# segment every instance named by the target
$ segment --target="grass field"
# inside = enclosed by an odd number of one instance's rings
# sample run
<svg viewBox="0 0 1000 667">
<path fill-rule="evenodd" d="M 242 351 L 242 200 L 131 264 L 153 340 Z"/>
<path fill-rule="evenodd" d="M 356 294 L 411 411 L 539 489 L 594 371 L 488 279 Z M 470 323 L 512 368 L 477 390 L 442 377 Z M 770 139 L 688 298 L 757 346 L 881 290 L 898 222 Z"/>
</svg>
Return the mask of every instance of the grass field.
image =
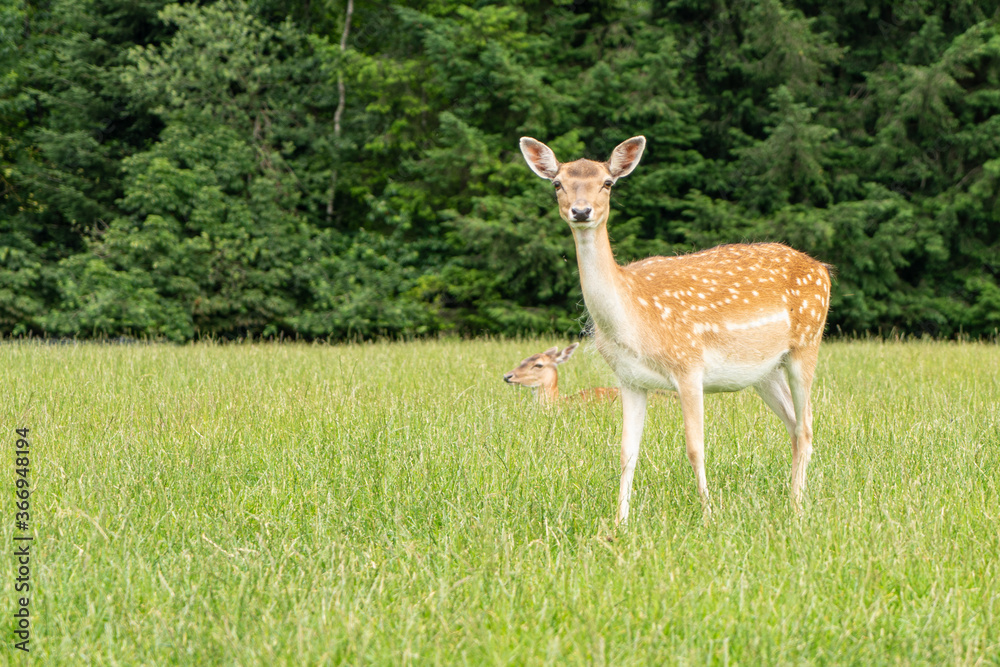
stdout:
<svg viewBox="0 0 1000 667">
<path fill-rule="evenodd" d="M 752 391 L 706 399 L 707 466 L 715 513 L 704 526 L 674 400 L 654 400 L 636 478 L 630 528 L 616 533 L 612 526 L 617 487 L 620 405 L 572 405 L 540 410 L 528 392 L 504 385 L 500 375 L 528 355 L 564 340 L 538 341 L 452 341 L 344 346 L 277 344 L 162 346 L 0 344 L 2 432 L 8 454 L 2 539 L 14 545 L 14 429 L 28 426 L 32 444 L 32 661 L 38 664 L 699 664 L 999 664 L 1000 652 L 1000 346 L 984 344 L 840 342 L 824 344 L 814 396 L 816 442 L 804 516 L 797 520 L 787 501 L 790 452 L 784 429 Z M 561 368 L 563 392 L 612 382 L 600 356 L 585 349 Z M 17 662 L 11 611 L 0 661 Z M 7 610 L 15 609 L 12 565 L 1 583 Z"/>
</svg>

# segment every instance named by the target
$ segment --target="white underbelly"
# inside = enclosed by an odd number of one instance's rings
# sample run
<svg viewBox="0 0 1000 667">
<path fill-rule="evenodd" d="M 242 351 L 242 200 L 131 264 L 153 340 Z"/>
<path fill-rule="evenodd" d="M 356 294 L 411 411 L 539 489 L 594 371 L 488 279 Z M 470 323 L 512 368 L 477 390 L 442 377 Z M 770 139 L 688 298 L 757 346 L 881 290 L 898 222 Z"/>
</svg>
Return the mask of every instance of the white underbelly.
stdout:
<svg viewBox="0 0 1000 667">
<path fill-rule="evenodd" d="M 703 356 L 704 362 L 703 387 L 706 393 L 736 391 L 756 384 L 774 371 L 782 362 L 788 350 L 748 359 L 745 353 L 738 358 L 710 349 L 706 349 Z"/>
<path fill-rule="evenodd" d="M 731 355 L 709 348 L 704 351 L 702 385 L 706 393 L 737 391 L 759 383 L 776 369 L 784 360 L 788 350 L 775 351 L 768 353 Z M 676 390 L 677 384 L 672 374 L 666 369 L 618 343 L 598 340 L 599 349 L 623 385 L 650 390 L 655 389 Z"/>
</svg>

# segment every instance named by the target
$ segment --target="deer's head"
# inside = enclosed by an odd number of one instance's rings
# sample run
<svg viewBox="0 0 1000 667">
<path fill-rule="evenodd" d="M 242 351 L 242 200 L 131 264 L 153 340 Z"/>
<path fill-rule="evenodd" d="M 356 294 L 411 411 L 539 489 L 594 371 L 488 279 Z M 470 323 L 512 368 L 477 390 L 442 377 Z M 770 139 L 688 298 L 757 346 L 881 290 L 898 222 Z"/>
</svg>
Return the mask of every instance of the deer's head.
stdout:
<svg viewBox="0 0 1000 667">
<path fill-rule="evenodd" d="M 556 389 L 558 378 L 558 373 L 556 366 L 568 360 L 580 343 L 574 343 L 562 350 L 557 347 L 553 347 L 541 353 L 533 355 L 525 359 L 515 368 L 504 375 L 504 380 L 508 383 L 536 389 L 540 388 L 549 393 Z"/>
<path fill-rule="evenodd" d="M 606 221 L 610 210 L 610 192 L 617 180 L 631 173 L 638 163 L 645 147 L 645 137 L 638 136 L 626 140 L 614 149 L 608 161 L 603 162 L 581 159 L 567 163 L 560 163 L 548 146 L 530 137 L 521 137 L 520 148 L 529 166 L 538 176 L 550 180 L 555 188 L 559 205 L 560 215 L 574 228 L 593 228 Z"/>
</svg>

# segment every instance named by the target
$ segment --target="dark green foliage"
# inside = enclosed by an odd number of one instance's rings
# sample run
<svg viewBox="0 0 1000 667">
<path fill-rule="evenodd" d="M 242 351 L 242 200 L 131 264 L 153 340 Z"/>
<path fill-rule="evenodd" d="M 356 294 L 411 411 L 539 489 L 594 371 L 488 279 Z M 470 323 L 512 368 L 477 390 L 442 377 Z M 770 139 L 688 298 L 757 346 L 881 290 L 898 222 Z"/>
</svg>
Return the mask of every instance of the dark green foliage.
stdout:
<svg viewBox="0 0 1000 667">
<path fill-rule="evenodd" d="M 563 159 L 606 158 L 617 142 L 640 133 L 649 139 L 642 166 L 615 189 L 610 229 L 620 261 L 747 240 L 782 240 L 838 267 L 830 321 L 839 330 L 990 336 L 1000 327 L 1000 32 L 997 3 L 826 3 L 761 0 L 733 3 L 692 0 L 478 3 L 437 0 L 356 4 L 344 52 L 340 48 L 346 2 L 291 3 L 278 0 L 172 5 L 160 0 L 7 2 L 0 16 L 0 333 L 79 336 L 145 335 L 181 341 L 201 336 L 287 336 L 349 338 L 454 333 L 580 332 L 583 315 L 573 244 L 547 186 L 526 168 L 516 146 L 522 134 L 542 139 Z M 345 90 L 340 137 L 333 135 L 341 81 Z"/>
<path fill-rule="evenodd" d="M 116 72 L 128 62 L 127 53 L 132 45 L 165 36 L 156 15 L 166 0 L 125 1 L 55 0 L 48 2 L 7 2 L 0 7 L 0 184 L 3 196 L 0 206 L 0 333 L 45 332 L 41 318 L 60 305 L 56 289 L 60 260 L 86 252 L 85 236 L 109 223 L 122 190 L 120 162 L 142 144 L 155 139 L 160 127 L 154 118 L 132 104 L 130 92 Z"/>
</svg>

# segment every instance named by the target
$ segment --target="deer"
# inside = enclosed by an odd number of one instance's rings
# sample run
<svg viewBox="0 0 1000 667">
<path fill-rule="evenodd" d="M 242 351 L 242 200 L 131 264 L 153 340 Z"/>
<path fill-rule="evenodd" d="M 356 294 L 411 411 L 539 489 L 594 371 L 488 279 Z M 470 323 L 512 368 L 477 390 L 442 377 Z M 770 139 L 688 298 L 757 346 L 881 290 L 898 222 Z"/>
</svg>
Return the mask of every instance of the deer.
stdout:
<svg viewBox="0 0 1000 667">
<path fill-rule="evenodd" d="M 543 352 L 527 357 L 514 369 L 504 374 L 504 381 L 510 384 L 531 388 L 539 404 L 546 406 L 550 406 L 567 399 L 588 401 L 605 400 L 615 401 L 618 396 L 618 389 L 614 387 L 598 387 L 580 391 L 575 394 L 567 396 L 560 395 L 558 387 L 558 373 L 557 366 L 568 360 L 579 346 L 578 341 L 561 350 L 557 347 L 553 347 Z"/>
<path fill-rule="evenodd" d="M 799 515 L 813 443 L 811 391 L 830 301 L 831 267 L 781 243 L 744 243 L 724 245 L 684 255 L 650 257 L 622 266 L 615 259 L 607 228 L 612 187 L 636 168 L 645 149 L 646 137 L 634 136 L 618 145 L 605 163 L 582 158 L 562 164 L 547 145 L 528 136 L 520 139 L 521 152 L 531 170 L 554 186 L 560 216 L 569 226 L 574 240 L 583 297 L 593 327 L 596 346 L 618 379 L 623 413 L 619 488 L 615 526 L 628 523 L 632 486 L 644 428 L 649 391 L 660 389 L 676 391 L 681 409 L 687 458 L 693 470 L 706 521 L 711 517 L 711 504 L 705 469 L 704 442 L 704 394 L 753 388 L 784 424 L 791 439 L 792 458 L 790 492 L 792 506 Z"/>
</svg>

